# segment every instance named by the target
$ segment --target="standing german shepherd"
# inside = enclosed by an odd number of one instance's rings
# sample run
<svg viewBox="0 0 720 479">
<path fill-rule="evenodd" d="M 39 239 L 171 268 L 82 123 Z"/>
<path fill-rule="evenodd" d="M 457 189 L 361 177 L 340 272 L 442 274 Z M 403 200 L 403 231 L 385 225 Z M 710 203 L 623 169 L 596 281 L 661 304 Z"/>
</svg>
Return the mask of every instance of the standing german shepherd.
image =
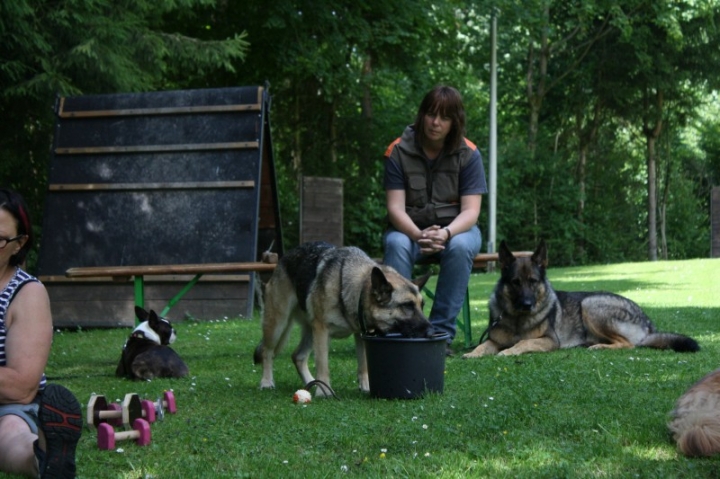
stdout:
<svg viewBox="0 0 720 479">
<path fill-rule="evenodd" d="M 545 352 L 563 348 L 582 346 L 592 349 L 647 347 L 662 349 L 670 349 L 680 352 L 694 352 L 699 350 L 699 345 L 694 339 L 679 334 L 657 332 L 655 327 L 639 306 L 627 298 L 608 292 L 570 292 L 554 291 L 546 275 L 547 261 L 547 249 L 543 240 L 530 258 L 515 258 L 503 240 L 500 246 L 499 257 L 501 276 L 489 301 L 489 316 L 488 339 L 463 358 L 472 358 L 487 355 L 517 355 L 530 352 Z"/>
<path fill-rule="evenodd" d="M 273 361 L 286 342 L 294 320 L 301 325 L 302 331 L 300 343 L 292 355 L 297 370 L 305 386 L 314 379 L 307 366 L 310 352 L 313 348 L 317 378 L 329 385 L 328 351 L 330 338 L 343 338 L 354 334 L 358 367 L 358 380 L 360 389 L 369 392 L 369 383 L 364 344 L 360 335 L 365 332 L 381 335 L 397 333 L 410 337 L 424 337 L 431 334 L 432 328 L 422 311 L 423 299 L 420 290 L 424 282 L 414 283 L 406 279 L 389 266 L 379 265 L 358 248 L 352 247 L 337 248 L 327 243 L 317 242 L 303 244 L 287 253 L 280 261 L 266 287 L 262 326 L 263 337 L 254 354 L 255 363 L 263 363 L 263 373 L 260 388 L 274 388 Z M 318 387 L 315 396 L 326 396 L 328 392 Z"/>
</svg>

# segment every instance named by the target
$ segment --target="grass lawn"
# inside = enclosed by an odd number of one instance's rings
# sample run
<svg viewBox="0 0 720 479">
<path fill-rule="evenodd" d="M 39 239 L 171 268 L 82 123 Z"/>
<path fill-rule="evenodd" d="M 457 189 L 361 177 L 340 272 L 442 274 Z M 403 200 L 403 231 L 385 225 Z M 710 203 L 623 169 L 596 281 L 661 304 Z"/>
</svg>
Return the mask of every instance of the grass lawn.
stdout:
<svg viewBox="0 0 720 479">
<path fill-rule="evenodd" d="M 351 339 L 332 342 L 330 363 L 333 386 L 341 400 L 324 399 L 302 406 L 291 403 L 292 393 L 302 386 L 289 357 L 298 335 L 276 361 L 276 390 L 259 390 L 261 369 L 252 363 L 252 353 L 261 336 L 259 319 L 225 319 L 176 323 L 179 338 L 175 347 L 191 368 L 189 379 L 134 382 L 114 378 L 114 370 L 128 329 L 57 332 L 46 374 L 74 391 L 84 408 L 93 392 L 106 395 L 113 402 L 131 391 L 154 400 L 167 388 L 175 391 L 179 412 L 152 425 L 153 442 L 145 448 L 125 441 L 114 451 L 98 450 L 95 431 L 85 430 L 77 451 L 78 471 L 80 478 L 305 478 L 314 477 L 482 478 L 708 478 L 720 475 L 720 459 L 688 459 L 678 454 L 665 426 L 676 399 L 697 379 L 720 366 L 720 260 L 681 261 L 549 269 L 549 275 L 556 289 L 612 291 L 628 296 L 640 304 L 661 330 L 684 333 L 697 339 L 703 350 L 692 355 L 644 349 L 613 351 L 566 350 L 544 354 L 463 360 L 458 356 L 447 359 L 444 392 L 416 400 L 375 400 L 357 391 L 354 347 Z M 474 274 L 471 280 L 474 342 L 487 324 L 486 303 L 498 274 Z M 454 348 L 462 350 L 463 338 L 459 333 Z"/>
</svg>

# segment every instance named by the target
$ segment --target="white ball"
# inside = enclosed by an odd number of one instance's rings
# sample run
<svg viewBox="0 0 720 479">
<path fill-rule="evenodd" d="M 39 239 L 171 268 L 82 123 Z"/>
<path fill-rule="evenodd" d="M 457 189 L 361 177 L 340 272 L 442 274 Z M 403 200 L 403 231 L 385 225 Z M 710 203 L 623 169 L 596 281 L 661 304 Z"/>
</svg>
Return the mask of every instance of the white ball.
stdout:
<svg viewBox="0 0 720 479">
<path fill-rule="evenodd" d="M 293 397 L 293 401 L 294 403 L 303 404 L 310 403 L 312 398 L 312 397 L 309 391 L 303 389 L 299 389 L 294 393 Z"/>
</svg>

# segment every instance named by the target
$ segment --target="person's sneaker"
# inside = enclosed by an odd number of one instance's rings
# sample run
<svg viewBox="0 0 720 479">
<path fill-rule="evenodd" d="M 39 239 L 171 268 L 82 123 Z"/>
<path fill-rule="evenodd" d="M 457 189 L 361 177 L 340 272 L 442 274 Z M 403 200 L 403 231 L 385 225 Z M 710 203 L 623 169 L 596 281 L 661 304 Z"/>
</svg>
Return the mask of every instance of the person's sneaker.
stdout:
<svg viewBox="0 0 720 479">
<path fill-rule="evenodd" d="M 75 478 L 76 473 L 75 456 L 75 449 L 81 436 L 82 422 L 80 405 L 74 395 L 63 386 L 55 384 L 48 384 L 42 393 L 39 408 L 39 426 L 45 438 L 45 451 L 40 451 L 39 447 L 35 447 L 39 465 L 39 474 L 41 478 L 59 478 L 68 479 Z"/>
<path fill-rule="evenodd" d="M 447 344 L 446 349 L 446 355 L 447 357 L 451 357 L 454 356 L 455 352 L 454 351 L 449 344 L 448 346 Z"/>
</svg>

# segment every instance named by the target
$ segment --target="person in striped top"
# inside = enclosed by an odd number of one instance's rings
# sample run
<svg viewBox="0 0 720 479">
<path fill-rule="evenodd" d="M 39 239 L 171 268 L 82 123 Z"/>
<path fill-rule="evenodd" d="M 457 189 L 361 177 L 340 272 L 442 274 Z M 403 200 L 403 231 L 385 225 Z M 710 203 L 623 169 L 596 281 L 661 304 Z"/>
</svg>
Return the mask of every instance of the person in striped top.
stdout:
<svg viewBox="0 0 720 479">
<path fill-rule="evenodd" d="M 46 478 L 75 478 L 75 448 L 80 437 L 82 424 L 80 406 L 74 395 L 61 385 L 47 383 L 44 372 L 51 348 L 53 329 L 49 297 L 43 284 L 22 269 L 25 258 L 32 245 L 32 226 L 25 202 L 19 194 L 9 189 L 0 189 L 0 470 L 7 473 Z"/>
</svg>

